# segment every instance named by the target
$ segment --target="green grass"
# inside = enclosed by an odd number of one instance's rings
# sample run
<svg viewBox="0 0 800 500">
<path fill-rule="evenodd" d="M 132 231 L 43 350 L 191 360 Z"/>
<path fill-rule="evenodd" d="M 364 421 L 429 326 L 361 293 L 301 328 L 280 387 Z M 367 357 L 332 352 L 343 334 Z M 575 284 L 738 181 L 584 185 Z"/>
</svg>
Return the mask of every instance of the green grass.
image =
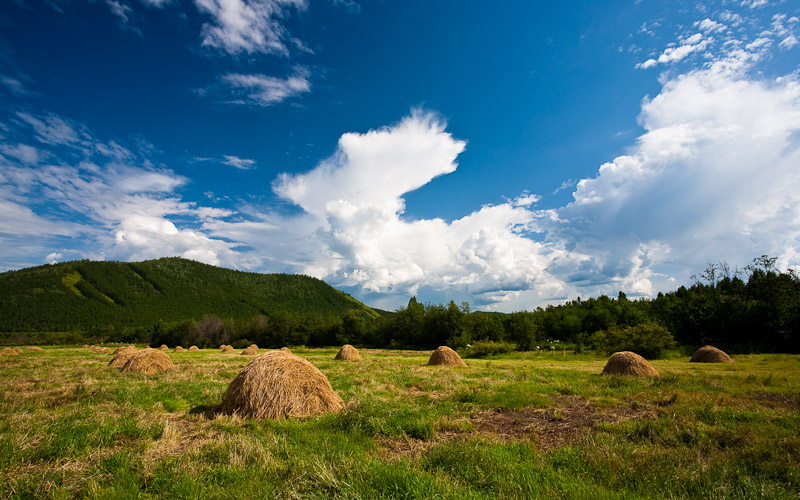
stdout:
<svg viewBox="0 0 800 500">
<path fill-rule="evenodd" d="M 663 376 L 650 380 L 600 377 L 605 358 L 589 354 L 537 353 L 504 354 L 489 360 L 468 360 L 469 368 L 424 367 L 429 352 L 363 350 L 364 362 L 333 362 L 336 349 L 291 348 L 321 369 L 348 405 L 341 412 L 311 419 L 261 422 L 226 416 L 207 419 L 205 410 L 220 402 L 229 382 L 251 358 L 209 351 L 170 354 L 177 369 L 157 376 L 124 375 L 107 365 L 110 356 L 72 348 L 48 348 L 44 352 L 0 357 L 0 498 L 425 498 L 458 499 L 483 498 L 702 499 L 799 498 L 800 488 L 800 355 L 739 356 L 733 365 L 694 365 L 677 354 L 653 363 Z"/>
</svg>

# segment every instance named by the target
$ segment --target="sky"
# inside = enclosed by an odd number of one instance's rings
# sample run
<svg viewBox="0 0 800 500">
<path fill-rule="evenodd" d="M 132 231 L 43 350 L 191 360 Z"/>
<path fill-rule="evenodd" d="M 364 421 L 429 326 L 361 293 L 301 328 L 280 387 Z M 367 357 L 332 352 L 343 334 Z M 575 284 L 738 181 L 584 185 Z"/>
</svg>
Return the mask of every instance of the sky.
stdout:
<svg viewBox="0 0 800 500">
<path fill-rule="evenodd" d="M 798 268 L 800 249 L 800 2 L 784 0 L 504 2 L 500 4 L 439 0 L 4 0 L 0 15 L 0 272 L 77 259 L 137 261 L 173 255 L 244 271 L 298 273 L 317 277 L 374 307 L 394 310 L 415 296 L 422 302 L 468 301 L 473 309 L 511 312 L 623 291 L 630 297 L 650 297 L 691 283 L 710 263 L 725 262 L 736 270 L 762 254 L 777 257 L 779 269 Z"/>
</svg>

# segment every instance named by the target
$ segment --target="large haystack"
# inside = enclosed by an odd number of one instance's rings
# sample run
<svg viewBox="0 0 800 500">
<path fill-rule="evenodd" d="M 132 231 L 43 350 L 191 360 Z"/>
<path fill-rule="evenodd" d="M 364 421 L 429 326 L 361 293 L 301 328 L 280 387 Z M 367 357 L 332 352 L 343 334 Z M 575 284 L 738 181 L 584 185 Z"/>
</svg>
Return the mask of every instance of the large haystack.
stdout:
<svg viewBox="0 0 800 500">
<path fill-rule="evenodd" d="M 111 359 L 108 365 L 109 366 L 120 368 L 123 368 L 129 359 L 139 350 L 134 346 L 122 346 L 116 350 Z"/>
<path fill-rule="evenodd" d="M 40 347 L 36 346 L 30 346 L 26 348 L 28 351 L 37 352 L 41 352 L 45 350 Z"/>
<path fill-rule="evenodd" d="M 257 350 L 260 348 L 254 343 L 249 346 L 249 347 Z"/>
<path fill-rule="evenodd" d="M 150 375 L 175 368 L 172 362 L 166 353 L 156 349 L 146 348 L 133 354 L 127 361 L 122 369 L 122 373 L 140 373 Z"/>
<path fill-rule="evenodd" d="M 19 347 L 15 347 L 14 350 L 18 355 L 21 354 L 23 354 L 24 351 Z"/>
<path fill-rule="evenodd" d="M 185 352 L 185 350 L 183 347 L 179 345 L 174 348 L 173 352 Z"/>
<path fill-rule="evenodd" d="M 220 349 L 223 354 L 227 354 L 234 353 L 235 351 L 233 347 L 229 345 L 222 345 Z"/>
<path fill-rule="evenodd" d="M 124 350 L 136 349 L 136 346 L 132 344 L 129 345 L 121 346 L 114 350 L 113 353 L 115 355 Z"/>
<path fill-rule="evenodd" d="M 18 355 L 18 354 L 15 349 L 6 347 L 2 351 L 2 355 Z"/>
<path fill-rule="evenodd" d="M 362 359 L 359 354 L 357 349 L 350 345 L 345 343 L 342 347 L 337 354 L 334 359 L 336 360 L 355 361 L 361 361 Z"/>
<path fill-rule="evenodd" d="M 467 366 L 457 352 L 446 346 L 440 346 L 433 352 L 428 361 L 427 365 L 463 367 Z"/>
<path fill-rule="evenodd" d="M 169 349 L 167 345 L 163 344 L 157 348 L 162 351 L 167 351 Z"/>
<path fill-rule="evenodd" d="M 253 355 L 257 355 L 258 353 L 258 349 L 253 347 L 254 346 L 250 346 L 243 350 L 244 351 L 240 354 L 242 355 L 246 355 L 248 356 Z"/>
<path fill-rule="evenodd" d="M 200 349 L 195 345 L 193 345 L 189 347 L 188 351 L 193 352 L 199 351 Z"/>
<path fill-rule="evenodd" d="M 656 377 L 660 375 L 649 362 L 641 356 L 635 353 L 629 351 L 615 352 L 609 359 L 603 370 L 602 375 L 619 375 L 637 377 Z"/>
<path fill-rule="evenodd" d="M 274 420 L 291 417 L 307 417 L 340 410 L 344 405 L 342 400 L 333 390 L 326 376 L 309 362 L 295 355 L 276 350 L 259 355 L 248 364 L 230 384 L 220 408 L 221 413 L 234 414 L 259 419 L 270 419 Z"/>
<path fill-rule="evenodd" d="M 697 350 L 691 358 L 689 362 L 710 363 L 732 363 L 734 362 L 727 353 L 717 348 L 710 345 L 706 345 Z"/>
</svg>

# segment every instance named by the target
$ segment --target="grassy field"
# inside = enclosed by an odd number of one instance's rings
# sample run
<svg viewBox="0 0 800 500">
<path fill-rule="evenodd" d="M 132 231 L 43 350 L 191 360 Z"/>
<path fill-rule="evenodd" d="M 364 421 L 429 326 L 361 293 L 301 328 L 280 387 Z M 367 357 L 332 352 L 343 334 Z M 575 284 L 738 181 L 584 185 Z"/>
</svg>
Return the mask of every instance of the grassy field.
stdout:
<svg viewBox="0 0 800 500">
<path fill-rule="evenodd" d="M 425 367 L 429 352 L 361 350 L 364 362 L 333 362 L 336 350 L 292 348 L 323 371 L 348 405 L 342 412 L 300 421 L 259 422 L 212 414 L 231 380 L 252 358 L 209 351 L 170 354 L 177 369 L 157 376 L 126 375 L 106 366 L 111 356 L 75 348 L 54 348 L 0 358 L 0 497 L 5 498 L 583 498 L 601 499 L 694 498 L 712 499 L 796 498 L 800 497 L 800 355 L 738 355 L 736 364 L 692 365 L 683 357 L 652 362 L 662 377 L 644 381 L 600 376 L 606 357 L 557 353 L 520 353 L 489 360 L 467 360 L 468 368 Z"/>
</svg>

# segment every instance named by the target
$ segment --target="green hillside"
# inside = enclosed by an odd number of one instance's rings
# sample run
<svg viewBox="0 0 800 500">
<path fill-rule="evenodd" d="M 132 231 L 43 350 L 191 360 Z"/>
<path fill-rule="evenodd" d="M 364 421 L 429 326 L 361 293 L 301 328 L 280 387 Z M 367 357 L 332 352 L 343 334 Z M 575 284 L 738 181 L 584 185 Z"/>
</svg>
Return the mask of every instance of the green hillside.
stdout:
<svg viewBox="0 0 800 500">
<path fill-rule="evenodd" d="M 179 258 L 165 258 L 137 263 L 77 261 L 7 272 L 0 274 L 0 331 L 61 331 L 113 325 L 123 327 L 155 324 L 160 320 L 167 321 L 198 320 L 205 314 L 243 320 L 284 311 L 300 315 L 341 316 L 350 309 L 364 310 L 367 316 L 378 317 L 377 313 L 351 297 L 314 278 L 296 275 L 248 273 L 221 268 Z"/>
</svg>

